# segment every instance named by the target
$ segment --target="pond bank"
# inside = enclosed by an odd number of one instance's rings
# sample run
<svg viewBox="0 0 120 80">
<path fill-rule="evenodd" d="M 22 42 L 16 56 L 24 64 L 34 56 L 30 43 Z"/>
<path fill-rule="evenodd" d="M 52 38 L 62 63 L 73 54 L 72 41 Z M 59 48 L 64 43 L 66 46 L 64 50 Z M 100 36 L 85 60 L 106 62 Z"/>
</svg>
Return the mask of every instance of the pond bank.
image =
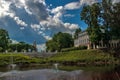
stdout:
<svg viewBox="0 0 120 80">
<path fill-rule="evenodd" d="M 78 50 L 74 51 L 66 52 L 61 52 L 56 54 L 53 56 L 45 58 L 41 57 L 42 58 L 34 57 L 27 56 L 23 54 L 17 54 L 19 53 L 13 54 L 13 52 L 11 56 L 11 54 L 0 54 L 0 66 L 6 66 L 12 63 L 10 62 L 13 62 L 15 64 L 20 65 L 24 65 L 28 66 L 34 64 L 34 65 L 41 64 L 51 64 L 49 65 L 56 63 L 58 63 L 64 65 L 74 65 L 78 66 L 93 65 L 98 66 L 107 65 L 114 64 L 118 64 L 120 63 L 120 59 L 117 58 L 113 56 L 107 52 L 106 52 L 99 50 Z M 13 58 L 13 61 L 11 61 L 11 58 Z"/>
</svg>

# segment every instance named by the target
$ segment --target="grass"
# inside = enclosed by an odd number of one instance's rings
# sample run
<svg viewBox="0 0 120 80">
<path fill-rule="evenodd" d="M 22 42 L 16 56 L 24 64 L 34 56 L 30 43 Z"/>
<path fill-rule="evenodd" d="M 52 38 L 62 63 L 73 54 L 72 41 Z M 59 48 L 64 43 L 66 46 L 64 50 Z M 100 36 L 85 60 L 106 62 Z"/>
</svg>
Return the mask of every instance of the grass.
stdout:
<svg viewBox="0 0 120 80">
<path fill-rule="evenodd" d="M 8 65 L 12 63 L 13 62 L 13 63 L 18 64 L 25 64 L 36 63 L 40 63 L 41 61 L 41 59 L 37 58 L 32 58 L 23 54 L 17 53 L 6 53 L 8 54 L 4 53 L 1 53 L 0 56 L 0 66 Z M 13 57 L 13 61 L 12 61 L 12 57 Z"/>
<path fill-rule="evenodd" d="M 63 62 L 68 63 L 73 63 L 71 64 L 76 63 L 83 64 L 81 63 L 90 64 L 98 64 L 96 63 L 100 64 L 104 63 L 108 64 L 109 62 L 109 64 L 114 63 L 117 59 L 116 58 L 112 56 L 108 53 L 98 50 L 76 50 L 78 51 L 65 52 L 59 53 L 54 56 L 49 58 L 48 61 L 50 62 L 54 62 L 65 63 Z"/>
<path fill-rule="evenodd" d="M 50 64 L 59 63 L 65 65 L 99 65 L 110 64 L 114 64 L 118 63 L 119 65 L 119 60 L 108 53 L 106 52 L 104 52 L 100 50 L 75 50 L 77 51 L 62 52 L 58 53 L 51 57 L 45 58 L 34 58 L 27 56 L 23 54 L 13 53 L 6 53 L 8 54 L 2 53 L 0 55 L 0 66 L 8 65 L 11 64 L 11 56 L 13 56 L 13 62 L 16 64 L 24 64 L 22 65 L 27 64 L 25 65 L 32 64 Z"/>
</svg>

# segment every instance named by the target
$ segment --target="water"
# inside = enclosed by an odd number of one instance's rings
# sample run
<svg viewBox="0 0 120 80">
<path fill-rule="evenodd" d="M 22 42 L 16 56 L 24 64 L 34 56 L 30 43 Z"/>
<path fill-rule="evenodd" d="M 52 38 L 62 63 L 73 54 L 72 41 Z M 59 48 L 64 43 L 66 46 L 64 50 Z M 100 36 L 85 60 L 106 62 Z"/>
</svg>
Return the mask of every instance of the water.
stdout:
<svg viewBox="0 0 120 80">
<path fill-rule="evenodd" d="M 73 66 L 60 66 L 56 67 L 60 70 L 56 72 L 55 73 L 54 65 L 52 69 L 52 67 L 47 69 L 48 68 L 44 69 L 35 69 L 33 66 L 31 69 L 27 70 L 24 69 L 20 70 L 22 69 L 17 70 L 7 71 L 2 72 L 1 70 L 0 75 L 0 80 L 120 80 L 120 71 L 119 66 L 114 67 L 112 66 L 113 67 L 109 66 L 100 66 L 102 67 L 96 66 L 89 66 L 85 67 Z"/>
</svg>

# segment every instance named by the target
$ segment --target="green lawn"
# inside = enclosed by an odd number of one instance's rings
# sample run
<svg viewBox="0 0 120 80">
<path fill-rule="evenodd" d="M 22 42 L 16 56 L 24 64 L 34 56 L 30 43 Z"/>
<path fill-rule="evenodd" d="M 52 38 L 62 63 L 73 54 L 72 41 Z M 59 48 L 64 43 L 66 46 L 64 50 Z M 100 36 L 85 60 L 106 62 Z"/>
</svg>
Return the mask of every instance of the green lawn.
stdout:
<svg viewBox="0 0 120 80">
<path fill-rule="evenodd" d="M 81 63 L 92 64 L 97 63 L 95 64 L 99 63 L 103 64 L 101 63 L 108 63 L 106 64 L 110 63 L 108 64 L 114 63 L 118 60 L 117 59 L 109 54 L 109 53 L 98 50 L 78 50 L 76 51 L 66 52 L 62 52 L 57 54 L 54 56 L 50 58 L 48 58 L 48 61 L 53 62 L 62 62 L 60 63 L 64 62 L 63 63 L 65 62 L 68 63 L 66 62 L 70 63 L 68 62 L 77 63 L 75 62 L 79 63 L 77 62 Z"/>
<path fill-rule="evenodd" d="M 98 50 L 75 50 L 77 51 L 63 52 L 58 53 L 51 57 L 45 58 L 32 58 L 23 54 L 17 53 L 10 53 L 4 54 L 6 53 L 0 53 L 0 66 L 8 65 L 11 64 L 12 60 L 11 58 L 13 57 L 13 63 L 18 64 L 37 64 L 35 63 L 40 64 L 47 64 L 45 63 L 50 64 L 57 63 L 69 65 L 76 65 L 81 64 L 79 65 L 83 64 L 87 65 L 91 64 L 89 65 L 93 64 L 91 65 L 96 64 L 114 64 L 119 63 L 119 60 L 111 55 L 109 53 Z"/>
<path fill-rule="evenodd" d="M 17 53 L 6 53 L 8 54 L 4 53 L 0 53 L 0 66 L 8 65 L 12 63 L 12 62 L 16 64 L 23 64 L 27 63 L 28 64 L 33 63 L 37 63 L 41 62 L 41 59 L 33 58 L 30 57 L 23 54 Z"/>
</svg>

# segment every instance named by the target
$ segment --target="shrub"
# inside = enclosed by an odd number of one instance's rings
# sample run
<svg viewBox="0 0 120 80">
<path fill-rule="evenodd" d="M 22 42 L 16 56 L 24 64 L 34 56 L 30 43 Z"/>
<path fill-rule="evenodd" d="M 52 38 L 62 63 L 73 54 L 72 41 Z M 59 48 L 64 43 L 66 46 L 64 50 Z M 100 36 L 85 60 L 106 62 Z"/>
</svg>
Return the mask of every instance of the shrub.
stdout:
<svg viewBox="0 0 120 80">
<path fill-rule="evenodd" d="M 77 50 L 82 50 L 87 49 L 87 46 L 81 46 L 77 47 L 65 48 L 60 51 L 65 52 Z"/>
<path fill-rule="evenodd" d="M 1 46 L 0 48 L 0 52 L 3 52 L 3 48 Z"/>
</svg>

